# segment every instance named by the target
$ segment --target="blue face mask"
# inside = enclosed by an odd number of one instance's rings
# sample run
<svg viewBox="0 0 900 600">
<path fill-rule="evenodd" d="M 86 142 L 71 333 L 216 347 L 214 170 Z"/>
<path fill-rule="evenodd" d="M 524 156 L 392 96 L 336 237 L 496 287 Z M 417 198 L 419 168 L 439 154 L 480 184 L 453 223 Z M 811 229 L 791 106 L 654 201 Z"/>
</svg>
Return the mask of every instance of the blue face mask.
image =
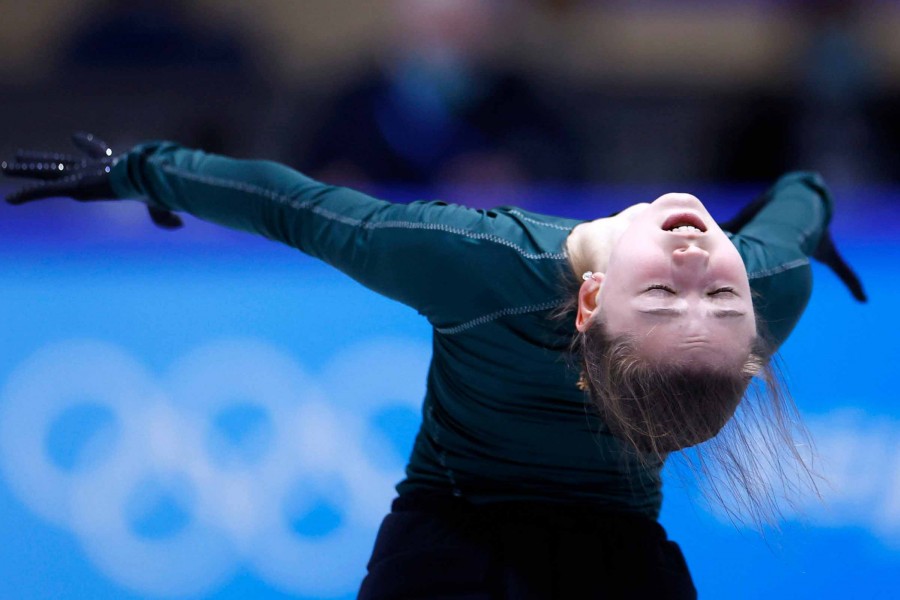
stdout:
<svg viewBox="0 0 900 600">
<path fill-rule="evenodd" d="M 421 104 L 425 110 L 432 110 L 441 104 L 445 110 L 466 105 L 478 90 L 475 70 L 456 53 L 448 49 L 440 48 L 433 48 L 424 56 L 409 56 L 398 65 L 394 82 L 399 92 Z"/>
</svg>

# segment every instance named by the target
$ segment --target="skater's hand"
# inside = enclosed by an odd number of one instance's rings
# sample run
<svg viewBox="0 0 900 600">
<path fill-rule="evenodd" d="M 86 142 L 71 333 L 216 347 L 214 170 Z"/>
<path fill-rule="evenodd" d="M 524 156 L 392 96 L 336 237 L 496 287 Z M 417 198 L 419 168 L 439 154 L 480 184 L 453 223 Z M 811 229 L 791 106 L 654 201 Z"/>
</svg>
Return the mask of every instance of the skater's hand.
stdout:
<svg viewBox="0 0 900 600">
<path fill-rule="evenodd" d="M 841 280 L 849 290 L 856 300 L 864 303 L 868 301 L 860 279 L 849 265 L 843 258 L 838 251 L 831 236 L 830 231 L 826 230 L 812 256 L 817 260 L 828 266 Z"/>
<path fill-rule="evenodd" d="M 9 204 L 18 205 L 49 198 L 68 197 L 81 202 L 118 199 L 109 182 L 110 171 L 118 159 L 106 143 L 90 134 L 78 132 L 71 137 L 74 144 L 82 152 L 83 156 L 22 150 L 16 153 L 12 160 L 0 162 L 3 174 L 8 177 L 37 180 L 20 188 L 5 197 Z M 165 209 L 148 205 L 149 214 L 155 224 L 166 229 L 175 229 L 182 226 L 182 220 L 175 214 Z"/>
</svg>

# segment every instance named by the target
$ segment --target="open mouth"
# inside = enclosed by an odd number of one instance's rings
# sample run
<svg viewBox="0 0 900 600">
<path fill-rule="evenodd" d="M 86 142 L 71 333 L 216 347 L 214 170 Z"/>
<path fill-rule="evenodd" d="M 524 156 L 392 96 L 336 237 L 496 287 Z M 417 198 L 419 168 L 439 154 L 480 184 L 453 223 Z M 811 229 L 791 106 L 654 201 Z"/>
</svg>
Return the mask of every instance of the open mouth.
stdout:
<svg viewBox="0 0 900 600">
<path fill-rule="evenodd" d="M 662 226 L 662 230 L 673 232 L 696 233 L 704 233 L 707 229 L 702 219 L 697 215 L 693 213 L 687 213 L 686 212 L 672 215 L 666 219 Z"/>
</svg>

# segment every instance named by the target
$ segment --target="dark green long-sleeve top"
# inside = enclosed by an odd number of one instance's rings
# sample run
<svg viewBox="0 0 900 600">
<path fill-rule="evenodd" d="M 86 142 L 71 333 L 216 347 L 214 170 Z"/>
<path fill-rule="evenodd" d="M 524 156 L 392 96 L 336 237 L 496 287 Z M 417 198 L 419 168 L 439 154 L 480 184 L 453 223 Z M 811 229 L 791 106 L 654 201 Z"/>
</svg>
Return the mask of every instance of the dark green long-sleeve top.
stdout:
<svg viewBox="0 0 900 600">
<path fill-rule="evenodd" d="M 618 444 L 586 404 L 584 393 L 576 387 L 577 372 L 566 364 L 565 355 L 574 332 L 573 320 L 552 319 L 550 314 L 562 304 L 574 277 L 564 249 L 567 236 L 581 221 L 536 214 L 508 206 L 485 211 L 439 202 L 388 203 L 349 189 L 322 184 L 284 166 L 272 162 L 236 160 L 186 149 L 172 143 L 156 142 L 138 146 L 118 160 L 111 173 L 113 187 L 120 198 L 146 197 L 153 204 L 281 241 L 338 268 L 370 289 L 413 307 L 433 325 L 433 355 L 428 375 L 422 422 L 399 493 L 427 490 L 458 495 L 477 503 L 514 500 L 592 504 L 601 508 L 638 512 L 656 519 L 661 505 L 660 464 L 646 469 L 622 459 Z M 831 199 L 816 175 L 796 172 L 781 179 L 771 191 L 772 201 L 732 239 L 744 259 L 753 289 L 759 293 L 758 308 L 777 341 L 783 341 L 802 314 L 812 288 L 808 257 L 831 218 Z"/>
</svg>

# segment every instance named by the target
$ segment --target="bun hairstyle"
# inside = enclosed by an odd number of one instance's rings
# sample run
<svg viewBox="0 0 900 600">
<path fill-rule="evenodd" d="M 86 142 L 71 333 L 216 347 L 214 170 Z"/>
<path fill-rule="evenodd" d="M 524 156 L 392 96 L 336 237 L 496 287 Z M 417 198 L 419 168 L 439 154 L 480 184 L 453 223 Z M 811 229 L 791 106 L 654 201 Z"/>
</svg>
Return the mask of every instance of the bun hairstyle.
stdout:
<svg viewBox="0 0 900 600">
<path fill-rule="evenodd" d="M 573 362 L 581 371 L 580 386 L 612 435 L 622 440 L 625 451 L 644 466 L 659 465 L 672 453 L 678 452 L 690 474 L 705 481 L 702 491 L 707 498 L 734 521 L 776 525 L 781 503 L 809 489 L 818 495 L 815 476 L 808 464 L 813 456 L 803 457 L 797 447 L 813 448 L 792 399 L 786 392 L 764 334 L 756 338 L 744 362 L 730 369 L 703 365 L 671 363 L 645 357 L 634 340 L 626 336 L 612 337 L 598 314 L 583 333 L 577 331 L 571 347 Z M 758 322 L 758 331 L 765 331 L 764 324 Z"/>
</svg>

